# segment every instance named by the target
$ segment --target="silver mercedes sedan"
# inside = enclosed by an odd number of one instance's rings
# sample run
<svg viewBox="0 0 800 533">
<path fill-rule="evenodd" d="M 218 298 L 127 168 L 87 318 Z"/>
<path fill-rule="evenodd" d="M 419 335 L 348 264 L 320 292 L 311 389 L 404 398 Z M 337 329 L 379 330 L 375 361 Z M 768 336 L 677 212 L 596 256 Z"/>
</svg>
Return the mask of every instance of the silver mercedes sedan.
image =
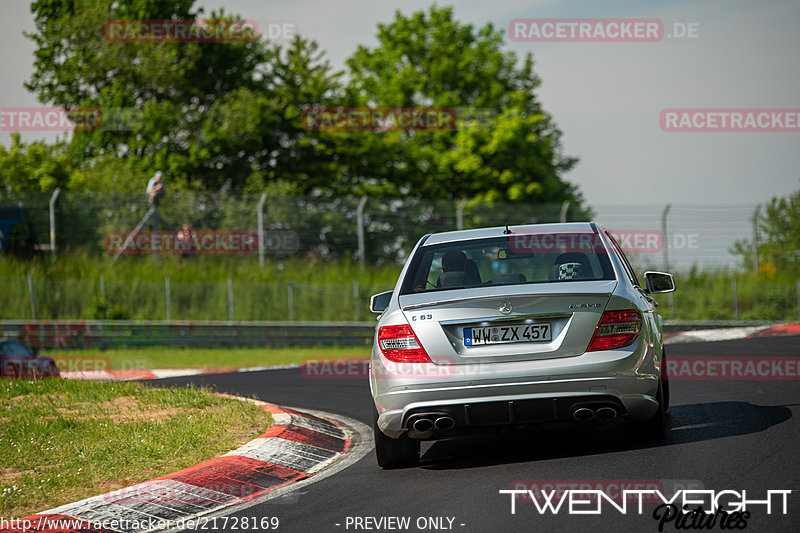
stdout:
<svg viewBox="0 0 800 533">
<path fill-rule="evenodd" d="M 375 406 L 374 433 L 378 464 L 385 468 L 409 466 L 418 462 L 420 441 L 447 438 L 503 427 L 540 426 L 559 421 L 587 424 L 626 421 L 642 436 L 653 439 L 664 437 L 669 392 L 662 340 L 662 320 L 651 295 L 676 290 L 671 274 L 646 271 L 643 288 L 617 242 L 605 228 L 595 223 L 566 223 L 488 228 L 425 235 L 418 242 L 402 270 L 394 290 L 372 296 L 370 308 L 379 315 L 370 364 L 370 386 Z"/>
</svg>

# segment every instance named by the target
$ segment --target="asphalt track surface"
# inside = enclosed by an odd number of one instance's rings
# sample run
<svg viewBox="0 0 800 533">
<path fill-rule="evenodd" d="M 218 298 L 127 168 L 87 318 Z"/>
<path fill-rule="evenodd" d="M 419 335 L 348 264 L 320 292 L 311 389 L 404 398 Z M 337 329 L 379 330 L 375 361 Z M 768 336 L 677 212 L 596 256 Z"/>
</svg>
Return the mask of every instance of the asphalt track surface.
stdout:
<svg viewBox="0 0 800 533">
<path fill-rule="evenodd" d="M 652 516 L 657 504 L 645 503 L 641 515 L 632 503 L 624 514 L 606 504 L 599 515 L 573 515 L 563 508 L 556 514 L 538 512 L 532 502 L 518 501 L 512 515 L 510 496 L 498 491 L 520 486 L 548 488 L 547 481 L 588 482 L 612 496 L 622 481 L 660 484 L 668 498 L 676 489 L 747 490 L 749 500 L 764 500 L 768 490 L 792 490 L 786 515 L 777 504 L 768 515 L 764 505 L 754 505 L 744 531 L 800 531 L 800 379 L 788 380 L 681 380 L 672 382 L 667 439 L 651 444 L 633 441 L 621 425 L 507 433 L 425 444 L 420 466 L 402 470 L 381 470 L 376 464 L 374 450 L 344 470 L 285 496 L 231 512 L 230 517 L 279 517 L 279 531 L 461 531 L 468 532 L 518 531 L 623 532 L 658 531 L 659 521 Z M 372 426 L 371 399 L 366 379 L 306 379 L 297 368 L 258 372 L 211 375 L 159 380 L 158 385 L 206 384 L 222 392 L 255 397 L 277 404 L 341 414 Z M 800 359 L 800 335 L 668 345 L 668 356 L 753 356 L 788 356 Z M 390 517 L 410 517 L 408 528 L 393 522 L 373 522 Z M 663 531 L 677 531 L 675 521 L 663 524 Z M 711 531 L 729 531 L 717 521 Z"/>
</svg>

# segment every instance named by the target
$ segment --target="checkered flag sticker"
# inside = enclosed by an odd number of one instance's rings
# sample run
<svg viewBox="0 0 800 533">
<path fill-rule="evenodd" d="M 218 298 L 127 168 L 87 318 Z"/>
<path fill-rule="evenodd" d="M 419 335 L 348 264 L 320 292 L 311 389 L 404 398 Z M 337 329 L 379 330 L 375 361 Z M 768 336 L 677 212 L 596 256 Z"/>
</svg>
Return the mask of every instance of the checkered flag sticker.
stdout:
<svg viewBox="0 0 800 533">
<path fill-rule="evenodd" d="M 558 275 L 558 280 L 571 280 L 581 278 L 583 277 L 583 264 L 575 262 L 570 263 L 564 263 L 559 266 Z"/>
</svg>

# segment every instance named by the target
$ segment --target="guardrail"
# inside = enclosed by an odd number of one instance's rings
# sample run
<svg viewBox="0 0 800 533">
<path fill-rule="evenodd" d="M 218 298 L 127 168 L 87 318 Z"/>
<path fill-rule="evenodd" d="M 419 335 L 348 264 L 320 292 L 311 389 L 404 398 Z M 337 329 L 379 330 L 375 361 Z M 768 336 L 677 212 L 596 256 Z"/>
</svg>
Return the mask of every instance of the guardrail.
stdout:
<svg viewBox="0 0 800 533">
<path fill-rule="evenodd" d="M 214 321 L 113 321 L 79 320 L 52 321 L 44 320 L 0 320 L 0 337 L 14 337 L 27 345 L 38 349 L 137 348 L 153 346 L 166 346 L 191 348 L 212 347 L 274 347 L 328 345 L 347 346 L 362 346 L 371 344 L 374 334 L 375 322 L 236 322 Z M 738 327 L 776 325 L 783 322 L 765 321 L 664 321 L 664 332 L 673 332 Z"/>
<path fill-rule="evenodd" d="M 375 322 L 236 322 L 214 321 L 119 321 L 73 320 L 56 321 L 40 320 L 0 320 L 0 337 L 14 337 L 30 347 L 39 349 L 136 348 L 155 346 L 167 346 L 192 348 L 209 347 L 273 347 L 327 345 L 349 346 L 371 344 L 374 334 Z"/>
<path fill-rule="evenodd" d="M 746 327 L 769 326 L 784 324 L 784 321 L 732 320 L 698 321 L 689 320 L 683 321 L 664 321 L 664 332 L 682 332 L 699 330 L 720 329 L 740 327 Z"/>
</svg>

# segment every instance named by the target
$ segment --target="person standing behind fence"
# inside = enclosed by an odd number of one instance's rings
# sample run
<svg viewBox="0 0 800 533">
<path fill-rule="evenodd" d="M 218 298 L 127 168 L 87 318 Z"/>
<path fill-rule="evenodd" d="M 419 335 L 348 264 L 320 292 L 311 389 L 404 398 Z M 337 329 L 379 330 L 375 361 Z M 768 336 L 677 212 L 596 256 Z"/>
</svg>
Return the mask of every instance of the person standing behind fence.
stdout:
<svg viewBox="0 0 800 533">
<path fill-rule="evenodd" d="M 177 247 L 180 251 L 182 258 L 191 257 L 193 253 L 197 253 L 197 249 L 199 248 L 197 232 L 187 223 L 182 225 L 182 230 L 179 230 L 176 235 Z"/>
<path fill-rule="evenodd" d="M 160 200 L 165 194 L 166 190 L 162 172 L 159 169 L 155 174 L 148 182 L 146 190 L 149 205 L 153 207 L 157 208 Z"/>
</svg>

